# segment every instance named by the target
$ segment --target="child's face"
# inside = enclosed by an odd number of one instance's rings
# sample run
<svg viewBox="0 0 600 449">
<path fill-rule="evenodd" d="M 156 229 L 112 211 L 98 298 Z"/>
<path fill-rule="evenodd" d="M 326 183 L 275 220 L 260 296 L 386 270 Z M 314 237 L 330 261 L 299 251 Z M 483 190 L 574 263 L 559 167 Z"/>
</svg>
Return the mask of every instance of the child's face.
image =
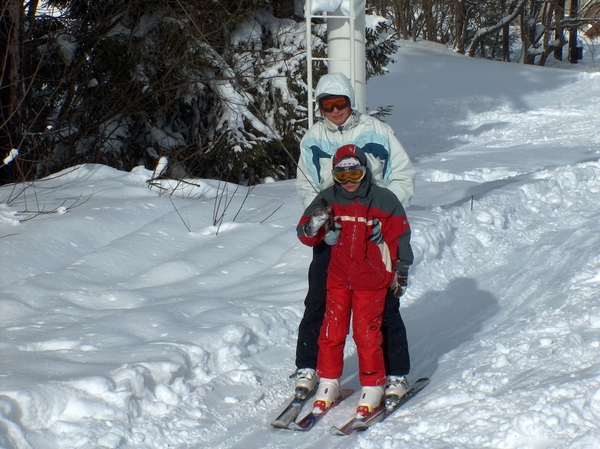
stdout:
<svg viewBox="0 0 600 449">
<path fill-rule="evenodd" d="M 342 188 L 348 192 L 350 193 L 354 193 L 359 187 L 361 183 L 360 181 L 358 182 L 354 182 L 348 181 L 347 183 L 341 184 Z"/>
<path fill-rule="evenodd" d="M 356 192 L 364 179 L 366 172 L 366 167 L 356 165 L 344 169 L 339 167 L 340 164 L 332 170 L 332 175 L 335 181 L 340 184 L 343 189 L 350 193 Z"/>
</svg>

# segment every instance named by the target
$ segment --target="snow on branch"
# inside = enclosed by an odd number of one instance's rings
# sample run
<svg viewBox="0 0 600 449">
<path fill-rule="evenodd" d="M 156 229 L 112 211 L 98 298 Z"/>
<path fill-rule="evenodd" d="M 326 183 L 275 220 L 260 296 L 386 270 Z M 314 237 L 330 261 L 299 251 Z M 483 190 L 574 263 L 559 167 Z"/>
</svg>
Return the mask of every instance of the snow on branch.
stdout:
<svg viewBox="0 0 600 449">
<path fill-rule="evenodd" d="M 526 0 L 521 0 L 514 9 L 512 13 L 504 17 L 498 22 L 494 25 L 489 27 L 482 28 L 477 31 L 475 36 L 471 44 L 467 53 L 468 57 L 473 57 L 481 41 L 487 36 L 496 32 L 514 21 L 522 12 L 522 8 L 525 6 Z"/>
<path fill-rule="evenodd" d="M 3 160 L 3 164 L 0 167 L 3 167 L 10 164 L 19 154 L 19 151 L 16 149 L 12 149 L 9 153 L 9 155 Z"/>
</svg>

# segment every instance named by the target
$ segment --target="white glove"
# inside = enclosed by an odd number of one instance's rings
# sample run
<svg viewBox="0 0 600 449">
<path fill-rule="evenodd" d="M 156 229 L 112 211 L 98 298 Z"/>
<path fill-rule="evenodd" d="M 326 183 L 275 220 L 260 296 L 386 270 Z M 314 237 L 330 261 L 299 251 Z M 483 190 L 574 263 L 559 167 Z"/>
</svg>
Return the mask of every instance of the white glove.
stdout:
<svg viewBox="0 0 600 449">
<path fill-rule="evenodd" d="M 309 237 L 314 237 L 318 232 L 321 227 L 329 220 L 331 209 L 330 207 L 316 209 L 312 214 L 309 221 L 305 226 L 305 235 Z"/>
</svg>

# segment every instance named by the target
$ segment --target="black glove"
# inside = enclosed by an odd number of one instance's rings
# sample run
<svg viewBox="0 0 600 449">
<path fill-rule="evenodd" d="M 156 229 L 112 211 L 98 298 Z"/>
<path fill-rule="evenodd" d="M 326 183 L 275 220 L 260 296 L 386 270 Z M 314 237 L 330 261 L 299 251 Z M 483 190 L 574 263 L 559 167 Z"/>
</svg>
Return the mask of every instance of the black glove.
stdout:
<svg viewBox="0 0 600 449">
<path fill-rule="evenodd" d="M 372 231 L 371 235 L 368 240 L 370 240 L 376 244 L 380 244 L 384 241 L 379 220 L 375 218 L 373 221 Z"/>
<path fill-rule="evenodd" d="M 404 272 L 396 272 L 395 277 L 390 289 L 393 293 L 394 297 L 398 298 L 402 296 L 405 292 L 407 288 L 408 277 L 408 273 Z"/>
<path fill-rule="evenodd" d="M 305 235 L 309 237 L 313 237 L 317 234 L 319 230 L 329 219 L 331 211 L 330 206 L 325 208 L 321 208 L 314 211 L 311 216 L 309 222 L 305 224 Z"/>
</svg>

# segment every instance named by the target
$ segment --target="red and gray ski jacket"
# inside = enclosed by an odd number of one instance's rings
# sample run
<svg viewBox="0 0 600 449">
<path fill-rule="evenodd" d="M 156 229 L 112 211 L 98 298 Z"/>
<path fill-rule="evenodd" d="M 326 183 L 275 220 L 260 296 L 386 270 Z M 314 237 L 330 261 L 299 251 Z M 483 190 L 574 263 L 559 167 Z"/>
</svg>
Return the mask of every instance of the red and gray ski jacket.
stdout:
<svg viewBox="0 0 600 449">
<path fill-rule="evenodd" d="M 313 238 L 305 235 L 305 227 L 314 211 L 323 207 L 324 203 L 331 207 L 334 220 L 342 225 L 339 241 L 332 248 L 331 259 L 327 275 L 332 277 L 341 285 L 351 289 L 364 290 L 386 288 L 390 286 L 393 280 L 395 271 L 407 271 L 413 260 L 413 254 L 410 245 L 410 227 L 403 206 L 395 195 L 388 189 L 372 184 L 369 168 L 357 192 L 349 193 L 336 183 L 322 192 L 306 209 L 297 227 L 298 236 L 301 242 L 309 246 L 314 246 L 323 240 L 327 231 L 324 225 Z M 384 241 L 379 245 L 368 239 L 372 234 L 374 218 L 379 220 Z"/>
</svg>

